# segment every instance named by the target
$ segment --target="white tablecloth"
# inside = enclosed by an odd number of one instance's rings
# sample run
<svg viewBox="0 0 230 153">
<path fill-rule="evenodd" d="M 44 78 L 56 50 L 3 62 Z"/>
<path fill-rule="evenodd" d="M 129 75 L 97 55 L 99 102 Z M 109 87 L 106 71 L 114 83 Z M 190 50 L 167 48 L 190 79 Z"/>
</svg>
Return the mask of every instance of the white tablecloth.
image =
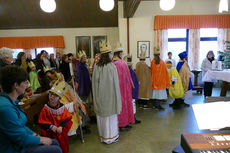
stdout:
<svg viewBox="0 0 230 153">
<path fill-rule="evenodd" d="M 220 80 L 230 82 L 230 72 L 229 70 L 217 71 L 208 70 L 202 80 L 204 82 L 217 82 L 215 81 Z"/>
</svg>

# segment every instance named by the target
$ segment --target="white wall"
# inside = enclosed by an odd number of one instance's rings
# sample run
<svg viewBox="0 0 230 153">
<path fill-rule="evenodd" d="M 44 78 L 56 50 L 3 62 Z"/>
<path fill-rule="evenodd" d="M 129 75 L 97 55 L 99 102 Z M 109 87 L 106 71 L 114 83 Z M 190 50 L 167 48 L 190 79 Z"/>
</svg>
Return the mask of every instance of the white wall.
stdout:
<svg viewBox="0 0 230 153">
<path fill-rule="evenodd" d="M 60 35 L 64 36 L 65 46 L 65 53 L 76 53 L 75 36 L 98 36 L 103 35 L 107 35 L 108 40 L 110 41 L 112 46 L 115 46 L 119 39 L 119 32 L 118 27 L 111 27 L 107 28 L 68 28 L 48 29 L 29 29 L 9 30 L 0 30 L 0 37 L 4 37 L 21 36 L 45 36 Z M 92 54 L 93 50 L 93 45 L 91 45 L 91 55 L 94 55 Z M 91 37 L 91 41 L 92 41 L 92 37 Z"/>
<path fill-rule="evenodd" d="M 153 57 L 152 58 L 153 50 L 153 32 L 154 16 L 157 15 L 177 15 L 198 14 L 218 14 L 218 10 L 219 0 L 176 0 L 176 4 L 174 8 L 170 11 L 166 12 L 161 10 L 159 6 L 159 1 L 141 1 L 141 2 L 133 18 L 130 18 L 130 51 L 133 56 L 133 61 L 134 65 L 133 65 L 135 68 L 135 64 L 138 62 L 137 53 L 137 41 L 146 41 L 144 40 L 150 41 L 150 47 L 151 60 Z M 125 49 L 127 48 L 127 33 L 126 31 L 127 27 L 127 23 L 125 19 L 123 17 L 123 2 L 119 2 L 119 38 Z M 150 63 L 150 59 L 146 59 L 147 62 Z"/>
</svg>

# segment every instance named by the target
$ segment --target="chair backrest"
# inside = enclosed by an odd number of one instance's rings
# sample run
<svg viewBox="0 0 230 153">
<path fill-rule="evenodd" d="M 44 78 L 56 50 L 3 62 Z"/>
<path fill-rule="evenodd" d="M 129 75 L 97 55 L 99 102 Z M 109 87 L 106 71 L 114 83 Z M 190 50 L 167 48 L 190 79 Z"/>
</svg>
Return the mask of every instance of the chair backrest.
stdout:
<svg viewBox="0 0 230 153">
<path fill-rule="evenodd" d="M 40 127 L 37 123 L 39 115 L 41 111 L 41 110 L 48 101 L 48 92 L 44 92 L 46 93 L 42 93 L 39 97 L 30 99 L 26 102 L 25 102 L 26 104 L 21 108 L 26 112 L 27 116 L 27 121 L 26 125 L 35 132 L 38 133 L 40 133 Z"/>
</svg>

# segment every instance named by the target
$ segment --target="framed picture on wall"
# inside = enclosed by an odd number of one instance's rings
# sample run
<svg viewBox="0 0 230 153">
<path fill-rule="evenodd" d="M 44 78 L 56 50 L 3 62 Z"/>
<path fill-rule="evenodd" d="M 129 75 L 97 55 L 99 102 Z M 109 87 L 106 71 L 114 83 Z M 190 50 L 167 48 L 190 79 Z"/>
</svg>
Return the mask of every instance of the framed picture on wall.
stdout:
<svg viewBox="0 0 230 153">
<path fill-rule="evenodd" d="M 140 56 L 141 52 L 145 52 L 146 58 L 149 58 L 150 56 L 150 41 L 137 41 L 137 57 L 140 58 Z"/>
<path fill-rule="evenodd" d="M 93 36 L 93 52 L 94 58 L 96 54 L 99 53 L 100 53 L 99 41 L 100 42 L 103 40 L 107 40 L 107 36 Z"/>
<path fill-rule="evenodd" d="M 76 36 L 75 39 L 76 45 L 76 49 L 77 55 L 80 50 L 84 50 L 87 56 L 87 58 L 91 58 L 91 37 L 89 36 Z"/>
</svg>

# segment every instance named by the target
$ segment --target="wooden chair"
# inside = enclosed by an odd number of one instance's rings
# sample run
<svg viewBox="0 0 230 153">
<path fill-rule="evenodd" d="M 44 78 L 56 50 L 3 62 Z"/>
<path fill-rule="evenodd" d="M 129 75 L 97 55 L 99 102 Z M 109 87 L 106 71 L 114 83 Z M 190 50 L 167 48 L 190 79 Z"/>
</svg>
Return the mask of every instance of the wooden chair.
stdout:
<svg viewBox="0 0 230 153">
<path fill-rule="evenodd" d="M 25 100 L 25 105 L 22 106 L 22 109 L 26 112 L 27 116 L 27 124 L 26 124 L 30 129 L 39 134 L 41 134 L 41 130 L 40 127 L 37 122 L 39 117 L 39 115 L 41 111 L 41 110 L 48 101 L 48 92 L 44 92 L 46 93 L 42 93 L 41 96 L 37 97 L 38 98 L 33 98 L 26 101 Z"/>
</svg>

